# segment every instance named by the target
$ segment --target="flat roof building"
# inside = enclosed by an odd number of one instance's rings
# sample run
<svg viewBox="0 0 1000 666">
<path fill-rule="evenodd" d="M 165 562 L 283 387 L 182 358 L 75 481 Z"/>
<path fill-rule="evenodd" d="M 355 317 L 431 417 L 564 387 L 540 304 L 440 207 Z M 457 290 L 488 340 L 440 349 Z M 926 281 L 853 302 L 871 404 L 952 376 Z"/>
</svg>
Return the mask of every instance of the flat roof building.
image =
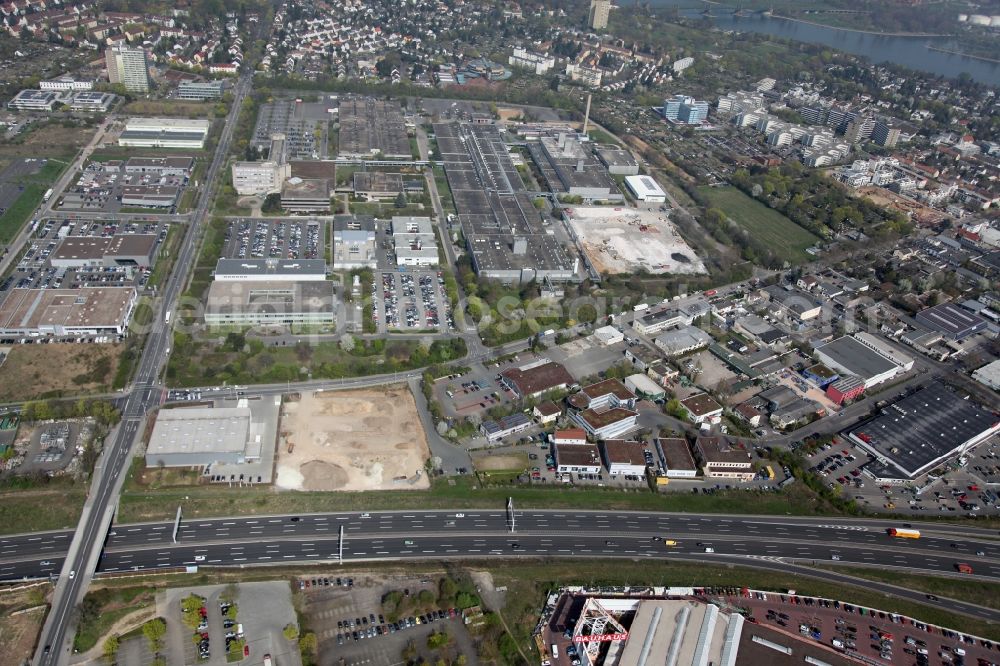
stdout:
<svg viewBox="0 0 1000 666">
<path fill-rule="evenodd" d="M 225 81 L 217 80 L 219 81 L 206 81 L 202 82 L 190 81 L 182 81 L 177 88 L 176 95 L 179 100 L 202 101 L 210 99 L 220 99 L 225 89 Z"/>
<path fill-rule="evenodd" d="M 397 264 L 401 266 L 436 266 L 439 262 L 437 239 L 431 219 L 427 217 L 412 217 L 398 216 L 392 218 L 391 228 Z"/>
<path fill-rule="evenodd" d="M 342 97 L 339 102 L 338 114 L 340 125 L 338 152 L 339 157 L 369 159 L 377 155 L 390 159 L 412 159 L 411 151 L 403 114 L 399 102 L 362 97 Z"/>
<path fill-rule="evenodd" d="M 930 329 L 941 333 L 952 340 L 960 341 L 976 333 L 986 330 L 989 321 L 983 317 L 951 303 L 944 303 L 916 313 L 915 319 L 918 323 Z"/>
<path fill-rule="evenodd" d="M 68 96 L 64 98 L 58 91 L 48 90 L 24 89 L 17 93 L 7 104 L 8 108 L 17 110 L 28 111 L 46 111 L 51 112 L 57 104 L 62 104 L 65 100 L 69 99 Z"/>
<path fill-rule="evenodd" d="M 363 216 L 338 215 L 334 218 L 333 255 L 334 270 L 343 270 L 368 267 L 375 268 L 377 264 L 376 225 L 374 218 Z"/>
<path fill-rule="evenodd" d="M 626 407 L 631 409 L 635 406 L 636 396 L 620 379 L 610 378 L 593 384 L 586 386 L 569 398 L 569 403 L 579 409 L 599 409 L 607 407 Z"/>
<path fill-rule="evenodd" d="M 76 111 L 107 112 L 115 102 L 118 96 L 110 93 L 95 91 L 74 92 L 69 102 L 70 109 Z"/>
<path fill-rule="evenodd" d="M 644 453 L 645 449 L 644 445 L 636 441 L 614 440 L 606 440 L 599 445 L 604 461 L 610 475 L 614 476 L 623 475 L 631 475 L 644 476 L 646 469 L 645 457 Z"/>
<path fill-rule="evenodd" d="M 361 171 L 353 173 L 353 192 L 355 196 L 367 199 L 387 199 L 394 198 L 404 191 L 403 179 L 402 174 L 373 171 Z"/>
<path fill-rule="evenodd" d="M 972 373 L 973 379 L 994 390 L 1000 390 L 1000 358 L 979 368 Z"/>
<path fill-rule="evenodd" d="M 152 174 L 160 176 L 170 176 L 185 177 L 190 176 L 194 166 L 194 158 L 185 156 L 171 156 L 167 157 L 132 157 L 127 160 L 124 166 L 125 172 L 129 174 Z"/>
<path fill-rule="evenodd" d="M 564 389 L 576 381 L 561 364 L 553 362 L 547 359 L 540 359 L 537 362 L 519 367 L 509 368 L 501 372 L 498 378 L 502 385 L 512 391 L 520 398 L 534 398 L 548 391 Z"/>
<path fill-rule="evenodd" d="M 170 208 L 176 205 L 180 192 L 180 187 L 165 185 L 126 185 L 122 187 L 121 202 L 123 206 L 128 206 L 154 208 Z"/>
<path fill-rule="evenodd" d="M 268 280 L 236 282 L 214 281 L 209 289 L 204 317 L 207 325 L 227 325 L 246 326 L 269 325 L 279 326 L 298 325 L 322 325 L 335 323 L 336 301 L 333 282 L 327 281 L 276 282 Z"/>
<path fill-rule="evenodd" d="M 585 430 L 588 434 L 596 439 L 610 439 L 620 437 L 636 428 L 638 413 L 632 410 L 621 407 L 614 407 L 602 409 L 595 409 L 589 408 L 573 414 L 572 419 Z"/>
<path fill-rule="evenodd" d="M 231 169 L 233 186 L 238 195 L 263 196 L 280 193 L 284 182 L 291 177 L 291 165 L 287 163 L 281 163 L 271 160 L 260 161 L 260 162 L 243 161 L 233 162 Z"/>
<path fill-rule="evenodd" d="M 648 376 L 644 374 L 634 374 L 625 378 L 624 382 L 627 388 L 640 397 L 647 400 L 659 400 L 664 398 L 666 394 L 665 389 L 655 382 Z"/>
<path fill-rule="evenodd" d="M 622 149 L 612 148 L 599 148 L 596 152 L 597 157 L 605 166 L 610 174 L 630 176 L 637 175 L 639 171 L 639 164 L 631 152 Z"/>
<path fill-rule="evenodd" d="M 16 336 L 60 336 L 109 334 L 118 335 L 125 333 L 136 303 L 136 290 L 132 287 L 84 287 L 77 289 L 12 289 L 0 305 L 0 334 Z"/>
<path fill-rule="evenodd" d="M 538 142 L 529 142 L 529 150 L 550 189 L 554 192 L 578 196 L 587 201 L 600 200 L 621 201 L 623 197 L 605 167 L 597 161 L 576 135 L 568 132 L 559 132 L 554 135 L 542 135 Z"/>
<path fill-rule="evenodd" d="M 735 479 L 746 482 L 751 481 L 755 475 L 752 469 L 751 453 L 741 444 L 732 442 L 722 437 L 701 436 L 696 439 L 695 446 L 695 452 L 702 465 L 703 475 L 709 478 L 724 478 Z"/>
<path fill-rule="evenodd" d="M 285 210 L 292 212 L 321 213 L 328 213 L 330 209 L 330 185 L 327 179 L 305 179 L 293 177 L 285 181 L 281 191 L 281 207 Z"/>
<path fill-rule="evenodd" d="M 1000 430 L 1000 421 L 995 414 L 971 400 L 964 399 L 952 390 L 939 382 L 935 382 L 883 408 L 879 415 L 852 428 L 848 435 L 849 439 L 889 468 L 909 479 L 918 477 L 956 456 L 964 454 Z"/>
<path fill-rule="evenodd" d="M 892 360 L 874 349 L 851 336 L 843 336 L 817 348 L 815 352 L 820 362 L 844 375 L 853 375 L 862 379 L 866 389 L 889 380 L 904 370 Z"/>
<path fill-rule="evenodd" d="M 57 268 L 74 268 L 100 266 L 106 267 L 123 266 L 151 267 L 154 262 L 158 236 L 150 234 L 121 234 L 111 237 L 70 236 L 61 240 L 58 246 L 49 257 L 50 266 Z"/>
<path fill-rule="evenodd" d="M 710 335 L 699 328 L 692 326 L 686 326 L 682 328 L 665 332 L 654 340 L 655 346 L 662 350 L 665 355 L 669 357 L 680 356 L 705 347 L 712 343 L 713 339 Z"/>
<path fill-rule="evenodd" d="M 515 413 L 501 418 L 497 421 L 488 420 L 481 423 L 480 430 L 489 442 L 495 442 L 531 427 L 532 423 L 531 419 L 525 414 L 520 412 Z"/>
<path fill-rule="evenodd" d="M 147 467 L 181 467 L 206 466 L 218 463 L 238 464 L 246 462 L 246 453 L 251 420 L 251 410 L 247 407 L 224 407 L 220 408 L 187 408 L 165 409 L 159 412 L 147 448 L 145 458 Z"/>
<path fill-rule="evenodd" d="M 632 195 L 639 201 L 646 203 L 664 203 L 666 200 L 666 196 L 663 190 L 651 177 L 643 175 L 633 175 L 625 178 L 625 182 L 626 186 Z"/>
<path fill-rule="evenodd" d="M 127 147 L 176 148 L 203 149 L 210 127 L 210 121 L 203 119 L 143 118 L 130 118 L 126 123 L 125 127 L 118 140 L 118 146 Z"/>
<path fill-rule="evenodd" d="M 690 446 L 684 437 L 678 438 L 656 438 L 655 443 L 664 476 L 671 478 L 696 478 L 698 471 L 697 466 L 691 452 Z"/>
<path fill-rule="evenodd" d="M 596 474 L 602 471 L 601 458 L 597 446 L 592 444 L 557 444 L 553 444 L 553 450 L 557 473 L 561 474 L 572 473 L 579 473 Z"/>
</svg>

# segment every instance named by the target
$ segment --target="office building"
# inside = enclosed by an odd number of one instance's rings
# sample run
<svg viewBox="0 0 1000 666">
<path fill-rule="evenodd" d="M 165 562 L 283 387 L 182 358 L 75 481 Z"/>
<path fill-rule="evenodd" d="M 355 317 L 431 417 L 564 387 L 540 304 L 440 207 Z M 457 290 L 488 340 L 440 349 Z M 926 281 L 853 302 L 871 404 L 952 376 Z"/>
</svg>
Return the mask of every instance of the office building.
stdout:
<svg viewBox="0 0 1000 666">
<path fill-rule="evenodd" d="M 214 273 L 214 282 L 321 282 L 326 280 L 326 265 L 324 259 L 279 259 L 275 258 L 257 259 L 235 259 L 219 258 Z"/>
<path fill-rule="evenodd" d="M 307 179 L 292 177 L 285 181 L 281 191 L 281 207 L 288 212 L 312 213 L 328 213 L 330 209 L 330 185 L 327 179 Z"/>
<path fill-rule="evenodd" d="M 330 281 L 277 282 L 265 280 L 261 281 L 214 281 L 209 290 L 204 317 L 206 325 L 239 326 L 272 325 L 277 326 L 334 324 L 336 308 L 334 286 Z"/>
<path fill-rule="evenodd" d="M 94 82 L 92 79 L 78 80 L 71 76 L 67 75 L 63 75 L 54 79 L 39 82 L 39 88 L 43 90 L 68 91 L 88 91 L 93 89 Z"/>
<path fill-rule="evenodd" d="M 110 84 L 122 84 L 129 92 L 147 93 L 150 89 L 150 83 L 146 51 L 142 48 L 133 48 L 125 46 L 117 46 L 106 49 L 105 58 Z"/>
<path fill-rule="evenodd" d="M 744 482 L 752 481 L 755 475 L 752 466 L 751 454 L 742 444 L 731 442 L 724 438 L 701 436 L 696 439 L 695 446 L 695 452 L 702 465 L 703 474 L 707 478 L 721 478 L 738 480 Z"/>
<path fill-rule="evenodd" d="M 114 94 L 95 91 L 74 92 L 69 102 L 70 109 L 74 111 L 81 111 L 104 112 L 108 111 L 118 97 Z"/>
<path fill-rule="evenodd" d="M 356 268 L 375 268 L 377 263 L 376 226 L 373 218 L 369 217 L 345 215 L 339 215 L 334 218 L 333 255 L 333 265 L 335 270 L 348 270 Z"/>
<path fill-rule="evenodd" d="M 29 89 L 23 89 L 8 102 L 7 106 L 11 109 L 25 111 L 44 111 L 51 112 L 57 104 L 63 104 L 68 97 L 63 97 L 58 91 Z"/>
<path fill-rule="evenodd" d="M 432 222 L 429 217 L 393 217 L 391 228 L 397 265 L 402 266 L 436 266 L 439 262 L 438 246 Z"/>
<path fill-rule="evenodd" d="M 610 12 L 611 4 L 610 0 L 591 0 L 588 21 L 589 26 L 595 30 L 602 30 L 607 28 Z"/>
<path fill-rule="evenodd" d="M 182 100 L 201 101 L 221 98 L 225 87 L 225 81 L 207 81 L 203 82 L 187 81 L 183 81 L 179 84 L 176 94 L 177 98 Z"/>
<path fill-rule="evenodd" d="M 708 102 L 698 100 L 689 96 L 678 94 L 673 97 L 665 99 L 662 114 L 665 119 L 671 122 L 679 124 L 700 124 L 706 120 L 708 115 Z"/>
</svg>

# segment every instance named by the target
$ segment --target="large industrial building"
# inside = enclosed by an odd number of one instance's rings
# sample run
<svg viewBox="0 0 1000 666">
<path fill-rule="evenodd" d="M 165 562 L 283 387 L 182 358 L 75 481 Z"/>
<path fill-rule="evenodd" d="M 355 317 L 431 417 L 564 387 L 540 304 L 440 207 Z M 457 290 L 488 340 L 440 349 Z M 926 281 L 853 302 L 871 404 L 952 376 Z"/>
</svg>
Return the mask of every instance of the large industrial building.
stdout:
<svg viewBox="0 0 1000 666">
<path fill-rule="evenodd" d="M 467 248 L 475 269 L 480 276 L 518 283 L 534 280 L 566 281 L 576 278 L 577 267 L 555 237 L 549 233 L 525 188 L 496 126 L 452 123 L 440 123 L 433 126 Z"/>
<path fill-rule="evenodd" d="M 247 407 L 199 408 L 164 409 L 159 412 L 146 452 L 145 458 L 147 467 L 182 467 L 203 466 L 219 463 L 238 464 L 255 455 L 260 456 L 260 451 L 247 451 L 252 411 Z"/>
<path fill-rule="evenodd" d="M 389 159 L 413 159 L 402 110 L 397 102 L 363 97 L 347 97 L 340 100 L 338 110 L 340 126 L 338 152 L 340 157 L 360 159 L 370 159 L 378 156 Z"/>
<path fill-rule="evenodd" d="M 174 148 L 203 149 L 210 127 L 210 121 L 205 119 L 143 118 L 134 117 L 128 120 L 118 140 L 118 145 L 125 147 Z"/>
<path fill-rule="evenodd" d="M 911 480 L 928 472 L 956 456 L 962 455 L 1000 431 L 1000 421 L 995 414 L 974 402 L 963 398 L 940 382 L 932 382 L 925 387 L 883 408 L 879 415 L 852 428 L 848 435 L 849 439 L 862 449 L 874 456 L 890 473 L 902 480 Z"/>
<path fill-rule="evenodd" d="M 336 312 L 336 297 L 333 283 L 329 281 L 276 282 L 266 278 L 252 281 L 214 281 L 209 290 L 204 317 L 207 325 L 255 326 L 262 325 L 282 326 L 297 325 L 324 325 L 334 323 Z"/>
<path fill-rule="evenodd" d="M 132 287 L 84 287 L 77 289 L 11 289 L 0 306 L 0 335 L 21 336 L 36 336 L 119 335 L 125 333 L 136 303 L 136 290 Z"/>
<path fill-rule="evenodd" d="M 529 150 L 551 191 L 557 193 L 581 197 L 585 202 L 596 201 L 622 201 L 623 197 L 604 165 L 597 161 L 587 146 L 574 134 L 567 132 L 559 132 L 551 135 L 542 135 L 538 141 L 529 142 Z"/>
<path fill-rule="evenodd" d="M 851 375 L 861 378 L 864 382 L 864 388 L 868 389 L 891 379 L 912 368 L 913 360 L 891 348 L 885 343 L 877 344 L 867 344 L 873 336 L 863 339 L 856 336 L 843 336 L 817 348 L 815 352 L 820 362 L 844 375 Z"/>
<path fill-rule="evenodd" d="M 133 266 L 146 269 L 153 265 L 157 246 L 157 236 L 150 234 L 121 234 L 111 237 L 71 236 L 63 239 L 49 257 L 50 265 L 55 268 L 68 269 L 86 267 L 100 267 Z"/>
<path fill-rule="evenodd" d="M 150 88 L 147 54 L 143 48 L 136 48 L 120 45 L 105 49 L 105 59 L 110 84 L 122 84 L 129 92 L 147 93 Z"/>
<path fill-rule="evenodd" d="M 333 265 L 335 270 L 348 270 L 358 268 L 377 268 L 377 260 L 376 223 L 373 217 L 366 216 L 338 215 L 334 219 L 333 246 Z"/>
<path fill-rule="evenodd" d="M 960 341 L 976 333 L 986 330 L 988 322 L 984 317 L 951 303 L 943 303 L 917 313 L 915 318 L 918 323 L 933 331 L 938 332 L 953 340 Z"/>
</svg>

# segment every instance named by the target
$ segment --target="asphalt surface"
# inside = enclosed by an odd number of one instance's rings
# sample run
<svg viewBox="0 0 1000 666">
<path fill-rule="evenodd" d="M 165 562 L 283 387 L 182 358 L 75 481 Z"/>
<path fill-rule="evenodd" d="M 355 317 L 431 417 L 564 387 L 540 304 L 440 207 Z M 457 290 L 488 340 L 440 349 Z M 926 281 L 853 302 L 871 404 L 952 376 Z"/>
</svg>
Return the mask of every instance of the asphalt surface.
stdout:
<svg viewBox="0 0 1000 666">
<path fill-rule="evenodd" d="M 988 581 L 1000 580 L 1000 544 L 993 530 L 920 524 L 921 539 L 890 538 L 885 529 L 899 524 L 888 521 L 785 517 L 544 510 L 515 511 L 513 533 L 507 511 L 467 510 L 463 511 L 400 511 L 365 514 L 349 513 L 227 518 L 181 522 L 176 544 L 172 541 L 173 523 L 116 525 L 108 535 L 97 571 L 104 573 L 146 571 L 187 566 L 252 566 L 339 561 L 341 526 L 344 530 L 343 561 L 394 560 L 484 559 L 513 557 L 671 559 L 738 564 L 812 576 L 857 585 L 860 579 L 833 571 L 816 571 L 816 563 L 832 564 L 834 555 L 840 558 L 836 564 L 896 569 L 903 573 L 954 575 L 957 561 L 970 564 L 975 572 L 970 578 Z M 18 535 L 0 539 L 0 580 L 45 577 L 61 570 L 71 531 Z M 957 600 L 943 598 L 932 601 L 934 606 L 990 621 L 1000 621 L 1000 612 Z M 928 603 L 925 594 L 865 580 L 864 586 L 896 596 Z"/>
<path fill-rule="evenodd" d="M 202 222 L 206 217 L 218 171 L 226 161 L 234 127 L 244 99 L 252 84 L 252 69 L 246 68 L 234 90 L 234 100 L 211 165 L 205 178 L 206 186 L 186 232 L 174 269 L 162 293 L 161 308 L 149 335 L 130 392 L 124 400 L 122 419 L 113 438 L 109 438 L 95 472 L 89 498 L 65 561 L 61 562 L 61 575 L 54 594 L 51 609 L 42 632 L 35 664 L 60 664 L 69 658 L 70 650 L 67 639 L 73 609 L 85 592 L 90 580 L 93 566 L 97 561 L 115 502 L 120 489 L 122 474 L 129 464 L 132 445 L 136 441 L 146 414 L 159 403 L 163 390 L 158 386 L 161 369 L 167 358 L 172 337 L 170 326 L 164 321 L 166 312 L 171 311 L 182 290 L 195 256 Z"/>
</svg>

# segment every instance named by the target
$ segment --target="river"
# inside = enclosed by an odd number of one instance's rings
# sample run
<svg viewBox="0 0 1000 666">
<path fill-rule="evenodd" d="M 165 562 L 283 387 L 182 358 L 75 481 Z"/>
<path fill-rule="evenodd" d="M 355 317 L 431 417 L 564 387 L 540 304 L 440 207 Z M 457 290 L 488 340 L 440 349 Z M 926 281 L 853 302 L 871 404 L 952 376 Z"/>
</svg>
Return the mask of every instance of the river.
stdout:
<svg viewBox="0 0 1000 666">
<path fill-rule="evenodd" d="M 946 38 L 885 36 L 816 25 L 757 14 L 733 17 L 731 8 L 717 5 L 702 4 L 695 10 L 693 0 L 650 0 L 654 7 L 679 7 L 684 17 L 698 17 L 703 7 L 708 7 L 716 15 L 711 19 L 719 29 L 759 33 L 814 44 L 821 44 L 837 50 L 865 57 L 875 63 L 892 63 L 938 75 L 954 78 L 965 71 L 973 80 L 1000 88 L 1000 64 L 928 49 L 928 43 L 940 48 L 960 50 L 961 46 Z"/>
</svg>

